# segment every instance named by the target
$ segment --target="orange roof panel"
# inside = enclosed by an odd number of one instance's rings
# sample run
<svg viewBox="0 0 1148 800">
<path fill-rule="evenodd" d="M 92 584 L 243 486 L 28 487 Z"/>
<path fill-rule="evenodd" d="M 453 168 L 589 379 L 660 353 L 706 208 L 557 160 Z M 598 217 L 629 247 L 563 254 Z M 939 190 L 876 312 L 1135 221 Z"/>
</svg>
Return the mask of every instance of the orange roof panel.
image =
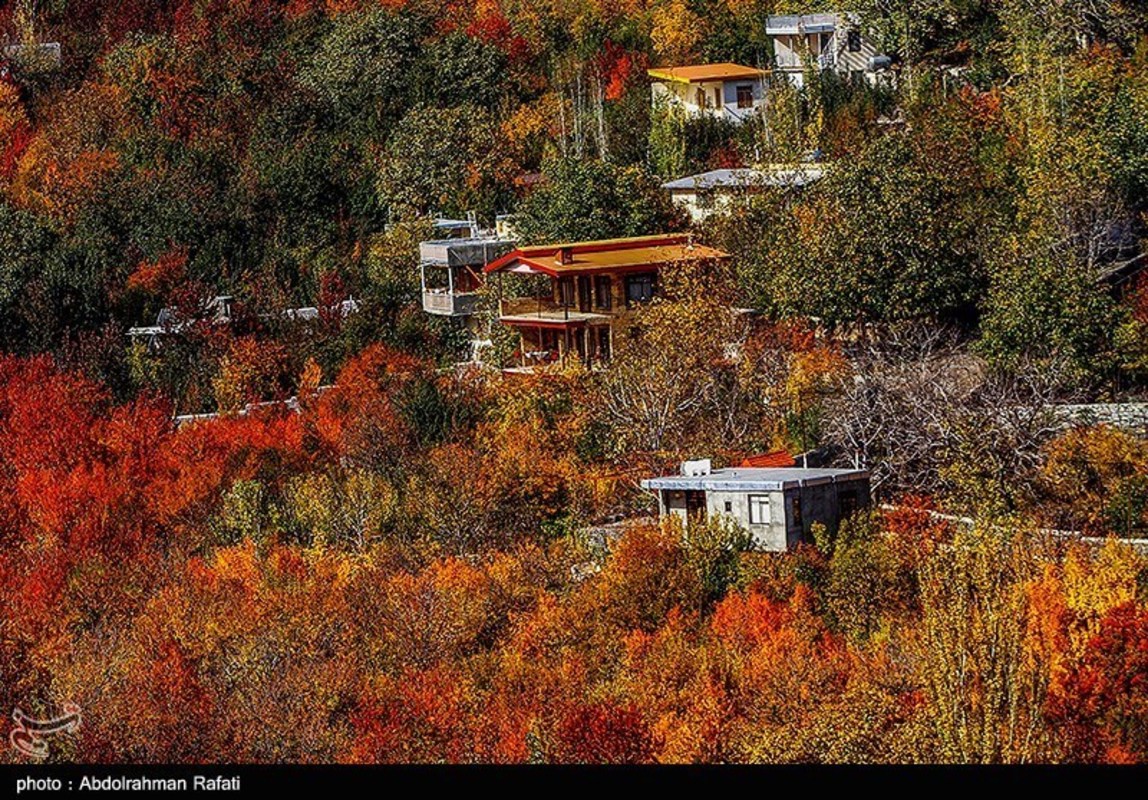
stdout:
<svg viewBox="0 0 1148 800">
<path fill-rule="evenodd" d="M 764 70 L 728 62 L 712 64 L 668 67 L 647 70 L 649 76 L 658 80 L 686 83 L 748 79 L 758 79 L 767 75 Z"/>
<path fill-rule="evenodd" d="M 796 467 L 796 460 L 785 449 L 763 454 L 753 455 L 743 459 L 739 466 L 743 468 L 777 468 Z"/>
<path fill-rule="evenodd" d="M 555 276 L 588 272 L 629 271 L 660 267 L 676 261 L 725 259 L 729 257 L 727 253 L 716 249 L 693 243 L 687 233 L 584 242 L 560 243 L 520 248 L 491 263 L 485 268 L 484 272 L 508 271 L 542 273 Z M 568 254 L 564 264 L 561 254 L 564 250 Z"/>
</svg>

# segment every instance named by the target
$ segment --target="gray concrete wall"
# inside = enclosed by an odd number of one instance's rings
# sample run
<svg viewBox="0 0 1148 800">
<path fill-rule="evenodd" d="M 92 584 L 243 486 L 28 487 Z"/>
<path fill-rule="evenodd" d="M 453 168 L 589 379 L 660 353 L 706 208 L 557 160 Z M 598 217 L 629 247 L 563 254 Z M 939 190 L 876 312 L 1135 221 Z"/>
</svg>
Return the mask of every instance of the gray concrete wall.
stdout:
<svg viewBox="0 0 1148 800">
<path fill-rule="evenodd" d="M 737 90 L 738 86 L 751 86 L 755 106 L 763 99 L 764 93 L 763 80 L 759 78 L 752 79 L 736 80 L 727 81 L 723 85 L 723 104 L 734 112 L 738 111 L 737 104 Z"/>
<path fill-rule="evenodd" d="M 752 535 L 754 548 L 769 551 L 783 551 L 787 549 L 787 525 L 782 492 L 735 492 L 707 491 L 707 514 L 713 518 L 724 516 L 730 517 Z M 770 499 L 770 524 L 754 524 L 750 523 L 749 500 L 750 495 L 764 495 Z M 725 510 L 728 502 L 729 510 Z"/>
<path fill-rule="evenodd" d="M 840 523 L 842 511 L 841 494 L 854 491 L 857 509 L 869 506 L 869 490 L 867 478 L 788 489 L 783 492 L 738 491 L 706 490 L 706 511 L 709 518 L 729 517 L 751 534 L 754 549 L 777 552 L 795 549 L 802 541 L 812 542 L 812 526 L 819 521 L 832 533 L 836 533 Z M 659 491 L 659 511 L 662 516 L 676 516 L 685 528 L 689 527 L 685 491 Z M 767 495 L 770 506 L 770 520 L 768 524 L 754 524 L 750 522 L 750 496 Z M 795 500 L 800 502 L 800 513 L 795 513 Z"/>
<path fill-rule="evenodd" d="M 869 506 L 869 488 L 867 478 L 791 489 L 786 492 L 786 508 L 789 519 L 788 539 L 790 548 L 795 547 L 801 540 L 812 541 L 812 525 L 819 521 L 832 533 L 836 533 L 842 516 L 841 495 L 847 492 L 854 492 L 856 497 L 856 509 Z M 793 503 L 794 498 L 800 498 L 800 522 L 794 512 Z"/>
</svg>

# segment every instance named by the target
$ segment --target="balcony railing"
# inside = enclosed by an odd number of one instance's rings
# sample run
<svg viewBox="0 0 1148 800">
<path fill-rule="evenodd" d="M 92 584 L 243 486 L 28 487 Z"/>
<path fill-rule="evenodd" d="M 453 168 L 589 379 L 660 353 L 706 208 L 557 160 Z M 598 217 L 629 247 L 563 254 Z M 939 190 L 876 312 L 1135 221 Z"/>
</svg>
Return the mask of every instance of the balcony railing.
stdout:
<svg viewBox="0 0 1148 800">
<path fill-rule="evenodd" d="M 793 70 L 804 69 L 807 63 L 805 57 L 797 53 L 788 53 L 775 56 L 775 64 L 780 69 Z M 813 61 L 819 69 L 824 70 L 832 69 L 837 62 L 833 51 L 826 51 L 814 57 Z"/>
<path fill-rule="evenodd" d="M 514 298 L 504 298 L 501 303 L 500 316 L 523 316 L 551 312 L 576 311 L 572 308 L 567 309 L 550 298 L 526 297 L 518 297 Z"/>
<path fill-rule="evenodd" d="M 478 294 L 471 292 L 452 292 L 445 290 L 437 290 L 429 289 L 423 292 L 423 307 L 425 312 L 432 314 L 448 316 L 465 316 L 474 314 L 477 309 L 478 301 Z"/>
</svg>

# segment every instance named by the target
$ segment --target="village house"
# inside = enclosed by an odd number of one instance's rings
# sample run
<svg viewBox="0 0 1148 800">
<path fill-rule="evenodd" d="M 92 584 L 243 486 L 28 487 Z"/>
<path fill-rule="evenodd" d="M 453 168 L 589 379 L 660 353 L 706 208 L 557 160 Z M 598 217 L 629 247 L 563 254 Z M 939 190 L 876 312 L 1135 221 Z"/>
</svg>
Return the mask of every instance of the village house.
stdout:
<svg viewBox="0 0 1148 800">
<path fill-rule="evenodd" d="M 693 243 L 690 234 L 671 234 L 585 242 L 551 244 L 517 249 L 488 265 L 483 272 L 498 275 L 499 321 L 520 333 L 520 365 L 527 368 L 576 356 L 590 366 L 610 360 L 616 334 L 629 323 L 632 310 L 659 294 L 659 272 L 672 264 L 687 262 L 711 262 L 729 257 L 725 252 Z M 533 297 L 510 297 L 503 293 L 503 279 L 505 275 L 535 276 L 538 290 Z"/>
<path fill-rule="evenodd" d="M 858 16 L 852 14 L 820 13 L 821 14 L 770 16 L 766 18 L 766 34 L 773 46 L 773 63 L 775 72 L 785 76 L 796 86 L 803 86 L 805 70 L 833 71 L 850 81 L 876 83 L 878 74 L 890 65 L 889 57 L 880 53 L 875 44 L 863 34 Z"/>
<path fill-rule="evenodd" d="M 714 214 L 726 211 L 736 199 L 754 193 L 770 190 L 800 189 L 820 179 L 824 173 L 824 168 L 815 164 L 793 164 L 789 165 L 777 165 L 756 169 L 747 168 L 717 169 L 685 177 L 662 184 L 662 188 L 668 192 L 673 203 L 683 209 L 694 224 L 700 224 Z"/>
<path fill-rule="evenodd" d="M 763 70 L 731 63 L 718 63 L 702 65 L 668 67 L 647 70 L 652 80 L 652 92 L 654 103 L 665 102 L 671 106 L 682 109 L 692 118 L 707 115 L 738 124 L 750 118 L 765 102 L 764 80 L 767 73 Z"/>
<path fill-rule="evenodd" d="M 660 517 L 678 517 L 687 533 L 692 520 L 720 517 L 730 518 L 750 533 L 754 549 L 785 552 L 812 538 L 812 525 L 821 523 L 833 534 L 840 523 L 858 509 L 870 505 L 868 473 L 862 470 L 780 467 L 739 467 L 714 470 L 707 459 L 683 462 L 680 474 L 642 480 L 642 488 L 657 493 Z"/>
</svg>

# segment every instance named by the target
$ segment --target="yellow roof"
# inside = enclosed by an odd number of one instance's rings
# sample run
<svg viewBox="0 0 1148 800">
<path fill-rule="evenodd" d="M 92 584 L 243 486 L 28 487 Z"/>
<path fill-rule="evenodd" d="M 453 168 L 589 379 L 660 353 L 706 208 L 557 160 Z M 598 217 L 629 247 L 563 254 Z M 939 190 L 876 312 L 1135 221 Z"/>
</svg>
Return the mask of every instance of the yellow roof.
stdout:
<svg viewBox="0 0 1148 800">
<path fill-rule="evenodd" d="M 660 80 L 687 83 L 761 78 L 767 73 L 763 70 L 727 62 L 713 64 L 669 67 L 647 70 L 650 77 Z"/>
</svg>

